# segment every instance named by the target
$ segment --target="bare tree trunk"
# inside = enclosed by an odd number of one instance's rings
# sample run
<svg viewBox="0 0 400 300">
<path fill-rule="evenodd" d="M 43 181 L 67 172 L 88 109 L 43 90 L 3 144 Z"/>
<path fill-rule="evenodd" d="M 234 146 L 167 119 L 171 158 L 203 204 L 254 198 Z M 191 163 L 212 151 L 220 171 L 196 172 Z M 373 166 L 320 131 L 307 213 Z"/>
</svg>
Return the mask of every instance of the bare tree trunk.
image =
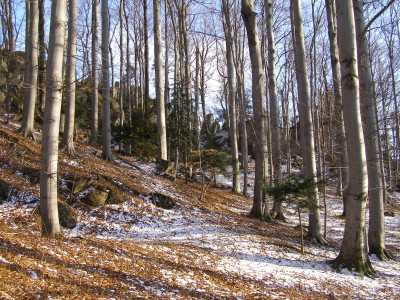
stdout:
<svg viewBox="0 0 400 300">
<path fill-rule="evenodd" d="M 200 149 L 200 127 L 199 106 L 199 98 L 200 91 L 199 86 L 200 64 L 200 51 L 198 46 L 196 47 L 195 58 L 196 65 L 195 68 L 195 81 L 194 86 L 195 102 L 194 113 L 193 111 L 194 122 L 193 126 L 194 130 L 195 145 L 196 149 Z"/>
<path fill-rule="evenodd" d="M 167 160 L 167 137 L 166 130 L 165 107 L 164 89 L 163 72 L 162 55 L 161 32 L 161 4 L 160 0 L 153 0 L 154 24 L 154 44 L 155 62 L 156 92 L 157 114 L 158 148 L 158 158 L 161 160 Z"/>
<path fill-rule="evenodd" d="M 123 11 L 125 3 L 125 1 L 123 0 L 120 2 L 119 11 L 120 33 L 120 42 L 119 40 L 120 46 L 120 73 L 119 78 L 120 76 L 119 83 L 119 106 L 120 110 L 119 115 L 120 126 L 123 126 L 125 117 L 124 112 L 124 90 L 125 92 L 124 85 L 124 57 L 123 36 Z"/>
<path fill-rule="evenodd" d="M 304 173 L 305 179 L 316 183 L 316 165 L 315 158 L 314 135 L 314 130 L 312 122 L 311 105 L 305 53 L 304 36 L 300 0 L 291 0 L 291 11 L 293 14 L 294 29 L 295 49 L 295 59 L 299 104 L 300 126 L 302 141 L 302 147 L 304 166 Z M 319 243 L 326 243 L 322 236 L 321 228 L 319 204 L 318 189 L 316 184 L 314 184 L 312 195 L 310 198 L 309 219 L 309 230 L 308 234 L 314 238 Z"/>
<path fill-rule="evenodd" d="M 255 155 L 255 179 L 253 205 L 251 213 L 252 216 L 263 220 L 267 220 L 270 218 L 268 208 L 265 202 L 265 196 L 262 190 L 262 187 L 265 182 L 266 158 L 265 148 L 266 140 L 265 103 L 263 81 L 264 76 L 262 68 L 262 63 L 259 39 L 258 34 L 256 13 L 254 11 L 254 4 L 252 0 L 241 0 L 242 6 L 241 10 L 242 16 L 247 32 L 249 49 L 251 62 L 252 76 L 252 96 L 254 117 L 254 124 L 256 140 Z"/>
<path fill-rule="evenodd" d="M 273 170 L 274 181 L 277 185 L 282 178 L 281 161 L 281 136 L 279 124 L 280 114 L 278 105 L 276 80 L 275 69 L 275 51 L 273 27 L 273 22 L 272 18 L 273 14 L 273 3 L 271 0 L 267 0 L 264 2 L 266 18 L 267 37 L 268 45 L 268 85 L 270 109 L 271 127 L 271 138 Z M 284 220 L 285 219 L 282 208 L 282 199 L 275 198 L 273 209 L 276 214 L 276 219 Z"/>
<path fill-rule="evenodd" d="M 378 144 L 378 125 L 376 121 L 373 88 L 373 83 L 371 77 L 366 37 L 364 33 L 365 24 L 363 4 L 361 0 L 353 0 L 355 22 L 357 38 L 358 69 L 360 86 L 360 92 L 361 112 L 364 135 L 368 175 L 368 187 L 369 209 L 370 215 L 369 220 L 368 243 L 370 254 L 376 254 L 379 259 L 392 258 L 385 248 L 384 208 L 383 207 L 383 191 L 381 177 L 381 173 Z"/>
<path fill-rule="evenodd" d="M 76 55 L 77 23 L 77 0 L 69 0 L 68 36 L 67 62 L 66 79 L 66 106 L 65 127 L 63 136 L 61 142 L 61 147 L 64 147 L 68 154 L 72 155 L 76 154 L 74 147 L 74 143 L 73 139 L 74 135 L 75 119 L 75 98 L 76 76 Z"/>
<path fill-rule="evenodd" d="M 38 27 L 39 33 L 39 49 L 38 72 L 38 85 L 39 89 L 38 94 L 38 101 L 39 111 L 43 113 L 46 94 L 45 96 L 46 88 L 45 84 L 46 58 L 46 54 L 45 31 L 45 12 L 44 1 L 39 1 L 39 29 Z"/>
<path fill-rule="evenodd" d="M 52 0 L 49 48 L 49 54 L 46 73 L 46 86 L 47 88 L 43 127 L 43 135 L 41 153 L 40 188 L 40 198 L 42 225 L 43 223 L 42 231 L 45 236 L 55 237 L 61 235 L 61 230 L 59 222 L 57 199 L 57 184 L 58 162 L 58 146 L 60 115 L 61 111 L 62 71 L 66 22 L 66 0 Z"/>
<path fill-rule="evenodd" d="M 110 74 L 110 65 L 108 48 L 109 46 L 109 17 L 108 0 L 101 0 L 102 29 L 102 39 L 101 43 L 102 61 L 102 93 L 103 113 L 102 136 L 102 156 L 104 160 L 109 161 L 113 161 L 111 150 L 111 135 L 110 112 L 110 84 L 109 80 Z"/>
<path fill-rule="evenodd" d="M 360 275 L 374 276 L 374 272 L 367 251 L 366 228 L 366 215 L 365 217 L 368 188 L 367 165 L 364 140 L 361 121 L 359 91 L 359 79 L 357 60 L 357 52 L 356 35 L 353 5 L 351 1 L 343 0 L 337 0 L 336 5 L 338 16 L 338 39 L 340 55 L 341 69 L 341 84 L 342 90 L 344 118 L 349 164 L 349 183 L 346 204 L 347 209 L 344 235 L 339 255 L 332 263 L 337 268 L 344 266 L 349 269 L 355 268 Z"/>
<path fill-rule="evenodd" d="M 98 0 L 92 0 L 92 70 L 91 83 L 92 87 L 91 94 L 91 133 L 90 142 L 93 146 L 97 144 L 98 128 L 98 93 L 98 67 L 97 63 L 98 49 Z"/>
<path fill-rule="evenodd" d="M 236 110 L 237 106 L 236 101 L 236 91 L 235 74 L 233 58 L 233 53 L 232 32 L 231 17 L 229 11 L 231 8 L 231 4 L 230 0 L 223 0 L 222 3 L 223 11 L 225 18 L 225 30 L 226 52 L 228 79 L 228 89 L 229 105 L 230 125 L 229 129 L 231 149 L 231 155 L 233 176 L 232 181 L 232 191 L 235 193 L 240 193 L 240 177 L 239 154 L 238 147 L 237 124 L 237 115 Z"/>
<path fill-rule="evenodd" d="M 38 74 L 37 70 L 38 62 L 38 29 L 39 13 L 38 0 L 30 0 L 29 19 L 29 37 L 28 41 L 29 45 L 28 50 L 28 60 L 27 64 L 29 69 L 27 78 L 25 78 L 24 83 L 27 88 L 27 97 L 24 101 L 24 110 L 21 131 L 25 137 L 30 137 L 36 140 L 36 136 L 34 132 L 34 126 L 35 104 L 37 96 L 37 82 Z"/>
<path fill-rule="evenodd" d="M 326 0 L 326 4 L 330 45 L 330 52 L 332 72 L 335 100 L 335 113 L 334 124 L 336 132 L 336 152 L 338 152 L 339 158 L 339 178 L 340 184 L 337 193 L 338 195 L 342 195 L 342 190 L 348 186 L 349 179 L 347 167 L 348 166 L 347 149 L 345 138 L 342 105 L 342 93 L 340 83 L 340 75 L 339 52 L 337 42 L 337 32 L 336 15 L 335 0 Z M 345 197 L 343 197 L 344 201 L 343 206 L 343 216 L 346 215 Z"/>
<path fill-rule="evenodd" d="M 150 112 L 150 103 L 149 86 L 150 82 L 149 81 L 149 59 L 148 30 L 148 25 L 147 10 L 148 6 L 147 4 L 147 0 L 143 0 L 144 19 L 143 20 L 144 42 L 144 98 L 145 112 L 148 113 Z"/>
<path fill-rule="evenodd" d="M 128 124 L 131 125 L 132 123 L 132 106 L 131 85 L 131 73 L 130 52 L 130 40 L 129 19 L 126 7 L 127 4 L 125 0 L 123 0 L 123 5 L 125 21 L 126 33 L 126 98 L 125 100 L 127 104 L 127 112 Z"/>
</svg>

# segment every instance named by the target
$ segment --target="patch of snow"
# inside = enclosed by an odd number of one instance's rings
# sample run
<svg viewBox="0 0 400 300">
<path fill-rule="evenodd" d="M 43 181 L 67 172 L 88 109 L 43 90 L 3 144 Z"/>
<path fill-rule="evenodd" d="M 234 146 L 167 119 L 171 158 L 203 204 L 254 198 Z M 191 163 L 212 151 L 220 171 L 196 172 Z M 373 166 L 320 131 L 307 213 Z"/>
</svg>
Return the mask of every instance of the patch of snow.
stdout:
<svg viewBox="0 0 400 300">
<path fill-rule="evenodd" d="M 10 262 L 6 260 L 6 259 L 1 256 L 0 257 L 0 263 L 9 264 L 10 264 Z"/>
</svg>

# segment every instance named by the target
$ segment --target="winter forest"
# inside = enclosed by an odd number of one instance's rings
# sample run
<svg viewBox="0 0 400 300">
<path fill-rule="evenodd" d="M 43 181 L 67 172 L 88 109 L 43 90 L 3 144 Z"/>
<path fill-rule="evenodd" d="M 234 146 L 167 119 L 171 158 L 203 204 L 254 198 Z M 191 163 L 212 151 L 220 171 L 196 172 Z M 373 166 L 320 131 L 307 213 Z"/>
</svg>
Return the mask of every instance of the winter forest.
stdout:
<svg viewBox="0 0 400 300">
<path fill-rule="evenodd" d="M 358 0 L 240 0 L 207 1 L 203 0 L 0 0 L 0 275 L 0 298 L 109 299 L 395 299 L 400 293 L 400 171 L 399 122 L 400 44 L 400 2 L 393 0 L 362 1 Z"/>
</svg>

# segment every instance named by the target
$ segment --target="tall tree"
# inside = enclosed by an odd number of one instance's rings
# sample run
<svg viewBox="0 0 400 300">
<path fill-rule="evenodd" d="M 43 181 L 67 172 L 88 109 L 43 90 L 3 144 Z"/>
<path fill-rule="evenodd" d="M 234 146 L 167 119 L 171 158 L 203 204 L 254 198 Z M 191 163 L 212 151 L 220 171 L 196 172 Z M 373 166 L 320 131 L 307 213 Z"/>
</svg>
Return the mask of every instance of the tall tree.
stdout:
<svg viewBox="0 0 400 300">
<path fill-rule="evenodd" d="M 371 77 L 369 55 L 367 47 L 367 38 L 364 32 L 365 24 L 363 1 L 359 0 L 353 0 L 355 22 L 357 38 L 358 70 L 359 75 L 360 93 L 361 111 L 366 153 L 368 176 L 368 187 L 369 209 L 370 215 L 369 220 L 368 243 L 370 254 L 376 254 L 380 260 L 392 257 L 385 247 L 384 209 L 383 204 L 383 189 L 382 182 L 378 139 L 379 139 L 378 127 L 374 101 L 373 83 Z"/>
<path fill-rule="evenodd" d="M 230 14 L 231 6 L 231 0 L 222 0 L 222 6 L 225 19 L 225 30 L 226 53 L 228 82 L 229 114 L 230 124 L 229 129 L 231 149 L 231 155 L 233 175 L 232 182 L 232 191 L 235 193 L 240 193 L 240 173 L 239 158 L 238 141 L 237 118 L 237 105 L 236 101 L 237 95 L 236 90 L 235 73 L 233 57 L 233 42 L 231 18 Z"/>
<path fill-rule="evenodd" d="M 98 131 L 98 80 L 98 62 L 97 58 L 98 54 L 98 0 L 92 0 L 92 50 L 91 57 L 92 61 L 91 88 L 91 132 L 90 143 L 94 145 L 98 144 L 97 143 Z"/>
<path fill-rule="evenodd" d="M 102 106 L 103 110 L 102 119 L 102 156 L 104 160 L 109 161 L 113 161 L 111 150 L 111 136 L 110 103 L 110 69 L 109 46 L 109 33 L 110 29 L 109 22 L 109 15 L 108 0 L 101 0 L 101 8 L 102 24 L 101 31 L 102 35 L 101 44 L 102 70 L 102 80 L 101 84 L 102 92 Z"/>
<path fill-rule="evenodd" d="M 66 0 L 53 0 L 51 10 L 50 38 L 49 39 L 49 53 L 46 74 L 46 85 L 47 89 L 43 125 L 43 136 L 41 152 L 40 193 L 41 216 L 43 227 L 43 234 L 47 236 L 53 237 L 61 235 L 61 230 L 59 222 L 57 199 L 57 186 L 59 130 L 62 96 L 61 92 L 63 84 L 62 79 L 62 70 L 64 51 L 64 44 L 66 24 Z"/>
<path fill-rule="evenodd" d="M 166 131 L 165 108 L 164 88 L 163 71 L 162 54 L 161 33 L 161 4 L 160 0 L 153 0 L 154 26 L 154 42 L 155 64 L 156 95 L 157 111 L 158 144 L 158 155 L 159 159 L 163 160 L 167 160 L 167 135 Z"/>
<path fill-rule="evenodd" d="M 339 176 L 338 195 L 342 195 L 342 190 L 348 186 L 348 182 L 349 180 L 347 167 L 348 163 L 343 119 L 342 100 L 342 93 L 340 83 L 340 72 L 339 53 L 337 41 L 337 30 L 336 13 L 335 0 L 325 0 L 326 4 L 326 9 L 328 24 L 328 30 L 330 45 L 330 53 L 332 74 L 335 100 L 335 112 L 334 125 L 336 132 L 335 140 L 337 145 L 336 150 L 338 153 L 339 171 L 338 169 Z M 345 208 L 346 207 L 344 202 L 343 209 L 343 217 L 346 213 Z"/>
<path fill-rule="evenodd" d="M 302 142 L 302 150 L 304 166 L 304 173 L 305 179 L 314 182 L 313 187 L 312 194 L 310 197 L 309 220 L 309 235 L 313 237 L 318 243 L 326 243 L 321 234 L 321 229 L 319 205 L 318 189 L 316 184 L 316 165 L 315 158 L 314 135 L 314 130 L 312 122 L 312 112 L 308 78 L 307 73 L 305 50 L 304 33 L 302 21 L 302 16 L 300 0 L 291 0 L 291 9 L 293 26 L 292 27 L 294 31 L 293 35 L 294 41 L 295 61 L 299 104 L 300 122 L 300 126 Z"/>
<path fill-rule="evenodd" d="M 242 5 L 241 10 L 243 20 L 246 27 L 251 64 L 252 76 L 252 91 L 253 113 L 253 118 L 256 141 L 255 152 L 255 179 L 253 205 L 251 213 L 252 216 L 263 220 L 269 220 L 269 213 L 262 187 L 265 182 L 266 172 L 266 154 L 265 150 L 266 140 L 266 132 L 265 128 L 266 124 L 264 89 L 264 76 L 262 64 L 260 45 L 258 34 L 257 21 L 257 15 L 254 10 L 254 2 L 251 0 L 241 0 Z"/>
<path fill-rule="evenodd" d="M 30 137 L 36 140 L 36 136 L 34 132 L 34 126 L 35 104 L 37 96 L 37 82 L 38 74 L 37 70 L 38 62 L 38 33 L 39 11 L 38 0 L 30 0 L 29 17 L 29 35 L 28 42 L 29 46 L 26 45 L 26 50 L 28 50 L 28 57 L 27 66 L 28 70 L 26 78 L 24 78 L 24 84 L 27 91 L 24 97 L 23 116 L 21 131 L 25 137 Z"/>
<path fill-rule="evenodd" d="M 149 77 L 149 58 L 148 25 L 148 18 L 147 14 L 148 6 L 147 0 L 143 0 L 143 27 L 144 49 L 144 99 L 145 111 L 148 113 L 150 109 L 150 103 L 149 86 L 150 82 Z"/>
<path fill-rule="evenodd" d="M 45 66 L 46 58 L 46 54 L 45 31 L 45 1 L 39 1 L 39 33 L 38 31 L 39 37 L 39 48 L 38 71 L 38 85 L 39 89 L 38 94 L 38 104 L 40 112 L 43 112 L 44 108 L 45 96 L 46 87 L 45 86 L 45 72 L 46 64 Z"/>
<path fill-rule="evenodd" d="M 271 129 L 271 138 L 273 170 L 274 181 L 277 183 L 282 179 L 281 160 L 281 136 L 279 122 L 280 115 L 277 96 L 277 88 L 275 70 L 275 51 L 273 25 L 273 0 L 266 0 L 264 4 L 266 16 L 266 23 L 268 47 L 268 85 L 270 109 Z M 274 206 L 273 208 L 276 214 L 276 219 L 285 219 L 282 210 L 282 199 L 274 199 Z"/>
<path fill-rule="evenodd" d="M 360 109 L 359 86 L 359 80 L 357 55 L 356 32 L 352 1 L 342 0 L 336 0 L 338 31 L 339 54 L 341 67 L 341 84 L 342 90 L 344 118 L 349 164 L 349 183 L 348 190 L 346 194 L 346 218 L 344 236 L 338 257 L 333 261 L 333 265 L 338 268 L 344 266 L 350 269 L 354 268 L 362 275 L 373 276 L 375 272 L 373 269 L 367 253 L 366 226 L 366 215 L 365 217 L 368 188 L 367 167 L 364 138 L 362 130 L 362 126 Z"/>
<path fill-rule="evenodd" d="M 77 28 L 77 0 L 69 0 L 68 34 L 67 51 L 67 57 L 66 84 L 66 107 L 65 126 L 63 135 L 60 146 L 64 148 L 68 154 L 72 155 L 76 155 L 73 138 L 74 137 L 75 117 L 75 100 L 76 78 L 76 50 Z"/>
</svg>

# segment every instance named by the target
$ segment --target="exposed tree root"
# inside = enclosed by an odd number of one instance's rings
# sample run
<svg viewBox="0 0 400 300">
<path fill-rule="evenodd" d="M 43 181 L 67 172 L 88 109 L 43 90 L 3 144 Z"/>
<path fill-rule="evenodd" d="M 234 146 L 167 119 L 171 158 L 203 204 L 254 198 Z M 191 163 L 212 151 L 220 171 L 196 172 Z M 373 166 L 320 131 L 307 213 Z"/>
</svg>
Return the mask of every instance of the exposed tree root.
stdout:
<svg viewBox="0 0 400 300">
<path fill-rule="evenodd" d="M 29 138 L 35 141 L 38 141 L 39 140 L 38 137 L 33 130 L 28 130 L 20 129 L 19 133 L 25 137 L 25 138 Z"/>
<path fill-rule="evenodd" d="M 340 254 L 339 255 L 335 260 L 329 261 L 332 265 L 333 269 L 340 272 L 340 270 L 346 268 L 350 271 L 354 269 L 359 274 L 361 278 L 365 278 L 363 277 L 366 276 L 370 278 L 376 278 L 376 272 L 373 268 L 371 263 L 368 257 L 364 260 L 358 259 L 354 257 L 349 261 L 346 262 Z"/>
<path fill-rule="evenodd" d="M 324 237 L 320 235 L 318 236 L 314 236 L 310 234 L 308 234 L 307 237 L 309 239 L 313 242 L 312 243 L 325 246 L 329 246 L 330 245 Z"/>
<path fill-rule="evenodd" d="M 382 247 L 376 247 L 375 249 L 371 248 L 370 247 L 369 255 L 375 254 L 378 258 L 380 261 L 391 260 L 396 260 L 394 256 L 386 249 Z"/>
</svg>

